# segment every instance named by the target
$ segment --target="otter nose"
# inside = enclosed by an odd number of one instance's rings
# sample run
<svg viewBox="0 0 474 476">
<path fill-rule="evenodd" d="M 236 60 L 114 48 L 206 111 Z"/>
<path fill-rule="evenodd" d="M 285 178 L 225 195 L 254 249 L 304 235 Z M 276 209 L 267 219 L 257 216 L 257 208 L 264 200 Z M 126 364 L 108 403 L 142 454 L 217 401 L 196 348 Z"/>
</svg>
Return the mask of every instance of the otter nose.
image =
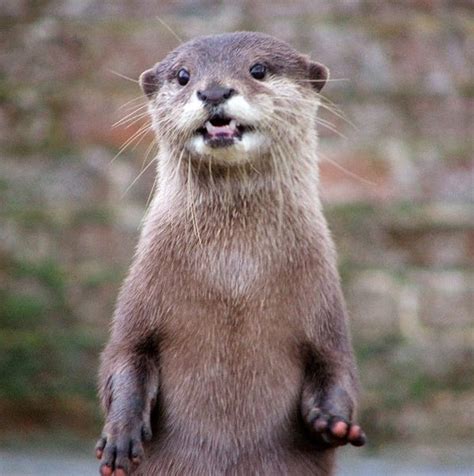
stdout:
<svg viewBox="0 0 474 476">
<path fill-rule="evenodd" d="M 206 104 L 213 105 L 217 105 L 223 102 L 231 97 L 235 92 L 235 90 L 231 88 L 228 88 L 217 85 L 213 85 L 202 91 L 200 90 L 197 91 L 197 97 L 201 100 Z"/>
</svg>

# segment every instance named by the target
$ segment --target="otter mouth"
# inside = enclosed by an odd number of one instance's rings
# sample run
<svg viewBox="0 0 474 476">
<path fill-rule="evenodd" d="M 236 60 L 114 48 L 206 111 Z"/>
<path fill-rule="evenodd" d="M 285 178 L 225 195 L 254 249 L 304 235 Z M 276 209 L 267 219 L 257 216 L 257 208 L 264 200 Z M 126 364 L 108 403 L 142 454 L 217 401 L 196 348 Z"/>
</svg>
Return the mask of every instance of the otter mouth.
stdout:
<svg viewBox="0 0 474 476">
<path fill-rule="evenodd" d="M 196 134 L 202 135 L 205 143 L 209 146 L 215 148 L 232 146 L 236 141 L 242 139 L 243 134 L 253 129 L 252 127 L 243 125 L 239 123 L 233 118 L 222 115 L 213 115 L 205 122 L 204 126 L 196 130 Z"/>
</svg>

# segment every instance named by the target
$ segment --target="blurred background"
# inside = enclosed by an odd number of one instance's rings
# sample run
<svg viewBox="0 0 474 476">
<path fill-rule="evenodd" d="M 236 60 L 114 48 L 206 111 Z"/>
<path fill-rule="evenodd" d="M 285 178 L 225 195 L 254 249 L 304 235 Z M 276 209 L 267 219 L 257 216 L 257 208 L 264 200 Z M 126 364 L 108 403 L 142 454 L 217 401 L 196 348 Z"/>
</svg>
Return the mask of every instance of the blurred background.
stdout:
<svg viewBox="0 0 474 476">
<path fill-rule="evenodd" d="M 334 126 L 320 127 L 322 190 L 327 216 L 340 254 L 340 264 L 363 387 L 360 419 L 371 441 L 366 450 L 342 450 L 341 474 L 381 474 L 427 474 L 459 474 L 473 462 L 467 449 L 474 436 L 474 233 L 473 182 L 474 85 L 472 78 L 474 54 L 474 6 L 470 0 L 237 1 L 195 0 L 184 1 L 4 0 L 0 4 L 1 45 L 0 74 L 0 452 L 0 474 L 54 474 L 55 463 L 60 474 L 67 456 L 68 474 L 96 474 L 91 450 L 102 426 L 96 392 L 98 356 L 105 341 L 118 289 L 132 258 L 140 223 L 154 181 L 152 138 L 139 132 L 147 119 L 112 125 L 145 103 L 135 79 L 179 44 L 177 39 L 236 30 L 257 30 L 275 35 L 330 67 L 332 80 L 322 93 L 341 108 L 346 119 L 323 109 L 320 116 Z"/>
</svg>

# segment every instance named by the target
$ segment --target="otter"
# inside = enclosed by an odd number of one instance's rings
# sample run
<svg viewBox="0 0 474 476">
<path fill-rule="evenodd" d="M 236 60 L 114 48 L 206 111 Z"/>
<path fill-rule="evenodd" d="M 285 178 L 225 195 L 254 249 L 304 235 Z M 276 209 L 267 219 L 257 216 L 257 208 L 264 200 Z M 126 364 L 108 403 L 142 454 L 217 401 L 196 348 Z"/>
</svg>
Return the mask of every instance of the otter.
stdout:
<svg viewBox="0 0 474 476">
<path fill-rule="evenodd" d="M 178 47 L 140 77 L 158 143 L 158 189 L 146 214 L 134 259 L 117 301 L 110 338 L 102 355 L 100 371 L 100 395 L 106 417 L 104 429 L 95 449 L 102 475 L 329 475 L 334 473 L 335 449 L 343 444 L 364 445 L 365 435 L 355 420 L 358 380 L 334 250 L 318 194 L 318 169 L 316 121 L 321 89 L 328 79 L 328 69 L 279 40 L 261 33 L 240 32 L 196 38 Z"/>
</svg>

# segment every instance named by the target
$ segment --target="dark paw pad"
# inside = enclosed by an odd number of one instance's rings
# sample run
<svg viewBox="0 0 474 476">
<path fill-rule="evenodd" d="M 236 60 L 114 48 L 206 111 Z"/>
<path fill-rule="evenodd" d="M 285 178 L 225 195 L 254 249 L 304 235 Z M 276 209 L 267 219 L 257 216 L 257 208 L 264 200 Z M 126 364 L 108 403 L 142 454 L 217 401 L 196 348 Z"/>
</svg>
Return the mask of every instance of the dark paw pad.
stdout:
<svg viewBox="0 0 474 476">
<path fill-rule="evenodd" d="M 143 460 L 144 452 L 142 441 L 150 440 L 151 434 L 151 430 L 147 427 L 142 427 L 138 426 L 133 426 L 131 430 L 118 430 L 114 429 L 106 431 L 96 444 L 95 450 L 97 458 L 101 460 L 100 471 L 101 476 L 125 476 L 131 473 L 129 472 Z"/>
<path fill-rule="evenodd" d="M 311 432 L 318 440 L 326 446 L 335 447 L 347 444 L 355 446 L 363 446 L 366 441 L 366 437 L 360 426 L 350 422 L 339 416 L 330 414 L 322 411 L 318 408 L 313 408 L 310 412 L 307 419 Z"/>
</svg>

